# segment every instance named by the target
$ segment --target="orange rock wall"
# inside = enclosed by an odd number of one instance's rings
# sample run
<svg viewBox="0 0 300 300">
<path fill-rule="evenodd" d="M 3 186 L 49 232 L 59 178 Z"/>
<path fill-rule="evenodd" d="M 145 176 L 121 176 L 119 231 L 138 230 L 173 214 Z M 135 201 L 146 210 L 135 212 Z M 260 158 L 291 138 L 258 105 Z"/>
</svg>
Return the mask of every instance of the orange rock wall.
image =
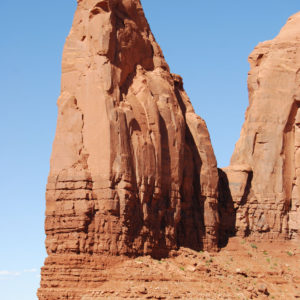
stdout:
<svg viewBox="0 0 300 300">
<path fill-rule="evenodd" d="M 160 258 L 181 246 L 199 250 L 214 250 L 228 242 L 228 237 L 236 234 L 253 239 L 299 239 L 300 220 L 300 13 L 292 16 L 276 38 L 258 45 L 249 58 L 251 69 L 248 80 L 249 102 L 245 121 L 229 167 L 218 170 L 205 121 L 195 114 L 191 103 L 183 88 L 182 77 L 171 73 L 160 48 L 153 36 L 146 20 L 139 0 L 79 0 L 72 28 L 66 42 L 63 55 L 61 95 L 58 100 L 58 118 L 46 194 L 46 245 L 48 256 L 42 269 L 41 286 L 37 293 L 40 300 L 83 299 L 106 280 L 104 270 L 121 261 L 123 256 L 149 255 Z"/>
<path fill-rule="evenodd" d="M 94 269 L 94 262 L 100 260 L 102 255 L 126 255 L 131 256 L 147 254 L 157 257 L 167 255 L 168 251 L 184 246 L 196 249 L 216 249 L 218 241 L 218 226 L 217 197 L 218 173 L 214 154 L 205 122 L 195 114 L 188 97 L 184 91 L 181 76 L 171 74 L 160 48 L 155 41 L 145 17 L 139 0 L 80 0 L 76 11 L 72 28 L 66 42 L 63 54 L 61 95 L 58 100 L 58 121 L 51 159 L 51 165 L 46 194 L 46 245 L 48 256 L 42 269 L 41 287 L 38 292 L 39 299 L 80 299 L 84 289 L 93 288 L 100 269 Z M 78 284 L 82 289 L 75 289 Z"/>
<path fill-rule="evenodd" d="M 276 239 L 299 238 L 300 228 L 300 112 L 300 79 L 299 75 L 300 65 L 300 14 L 298 13 L 290 18 L 279 34 L 274 40 L 261 43 L 255 48 L 249 58 L 251 68 L 248 79 L 249 99 L 250 103 L 246 113 L 246 119 L 242 129 L 240 138 L 236 145 L 231 161 L 231 165 L 223 170 L 227 175 L 230 186 L 231 194 L 236 210 L 236 230 L 238 235 L 246 236 L 250 235 L 253 238 Z"/>
</svg>

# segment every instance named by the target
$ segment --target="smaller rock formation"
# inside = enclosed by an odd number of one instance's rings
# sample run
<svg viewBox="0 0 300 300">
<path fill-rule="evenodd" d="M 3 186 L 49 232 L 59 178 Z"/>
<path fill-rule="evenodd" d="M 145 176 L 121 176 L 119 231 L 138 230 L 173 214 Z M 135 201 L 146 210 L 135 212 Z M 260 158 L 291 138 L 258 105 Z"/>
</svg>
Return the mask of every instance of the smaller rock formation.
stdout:
<svg viewBox="0 0 300 300">
<path fill-rule="evenodd" d="M 236 211 L 236 231 L 239 236 L 250 236 L 255 239 L 274 239 L 299 238 L 300 230 L 300 82 L 300 13 L 291 17 L 275 39 L 259 44 L 252 53 L 249 58 L 251 68 L 248 79 L 249 97 L 249 106 L 246 113 L 246 119 L 242 129 L 240 138 L 236 145 L 229 167 L 224 169 L 228 180 L 231 194 L 227 201 L 232 201 Z"/>
</svg>

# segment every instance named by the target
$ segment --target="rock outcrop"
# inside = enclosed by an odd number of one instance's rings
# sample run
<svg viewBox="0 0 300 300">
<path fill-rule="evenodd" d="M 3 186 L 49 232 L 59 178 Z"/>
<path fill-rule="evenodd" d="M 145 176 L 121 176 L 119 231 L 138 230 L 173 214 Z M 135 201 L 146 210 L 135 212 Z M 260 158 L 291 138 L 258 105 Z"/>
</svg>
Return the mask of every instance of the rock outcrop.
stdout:
<svg viewBox="0 0 300 300">
<path fill-rule="evenodd" d="M 265 42 L 258 45 L 249 57 L 251 68 L 248 79 L 249 97 L 250 104 L 246 113 L 246 119 L 242 129 L 240 138 L 236 145 L 231 161 L 231 165 L 223 170 L 227 175 L 231 193 L 228 202 L 233 203 L 236 213 L 236 230 L 238 235 L 245 236 L 251 235 L 253 239 L 276 239 L 299 238 L 300 228 L 300 80 L 300 12 L 290 18 L 279 34 L 274 40 Z"/>
<path fill-rule="evenodd" d="M 80 299 L 86 290 L 94 288 L 101 283 L 101 274 L 104 255 L 119 255 L 135 256 L 147 254 L 160 258 L 171 250 L 183 246 L 195 249 L 216 249 L 218 241 L 218 225 L 217 196 L 218 174 L 215 158 L 205 122 L 196 115 L 184 90 L 181 76 L 171 74 L 160 48 L 155 41 L 145 17 L 139 0 L 79 0 L 71 31 L 66 42 L 63 55 L 61 95 L 58 100 L 58 121 L 51 159 L 51 165 L 46 194 L 46 245 L 48 256 L 42 269 L 41 287 L 38 292 L 39 299 Z"/>
</svg>

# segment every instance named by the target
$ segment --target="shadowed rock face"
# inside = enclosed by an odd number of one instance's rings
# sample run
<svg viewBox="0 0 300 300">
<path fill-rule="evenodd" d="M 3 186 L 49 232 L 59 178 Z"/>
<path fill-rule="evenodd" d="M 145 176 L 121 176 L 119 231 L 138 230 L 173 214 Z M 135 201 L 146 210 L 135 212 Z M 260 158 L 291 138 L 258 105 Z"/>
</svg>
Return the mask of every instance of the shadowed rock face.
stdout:
<svg viewBox="0 0 300 300">
<path fill-rule="evenodd" d="M 199 250 L 217 248 L 218 228 L 217 195 L 218 175 L 215 158 L 205 122 L 196 115 L 184 90 L 181 76 L 171 74 L 162 53 L 151 32 L 139 0 L 109 0 L 105 1 L 80 0 L 76 11 L 72 28 L 66 42 L 63 55 L 61 95 L 58 100 L 58 121 L 51 159 L 51 168 L 48 180 L 46 196 L 46 245 L 48 257 L 42 270 L 41 288 L 38 293 L 39 299 L 65 299 L 70 296 L 80 300 L 85 288 L 92 288 L 101 269 L 100 255 L 137 255 L 148 254 L 158 257 L 166 255 L 169 250 L 184 246 Z M 78 283 L 83 287 L 78 289 L 73 288 Z"/>
<path fill-rule="evenodd" d="M 299 238 L 300 226 L 300 94 L 300 14 L 298 13 L 290 18 L 279 34 L 274 40 L 265 42 L 258 45 L 249 57 L 251 68 L 248 79 L 249 97 L 250 104 L 246 113 L 246 119 L 241 132 L 241 136 L 235 148 L 230 167 L 223 170 L 227 175 L 230 187 L 232 199 L 236 209 L 236 228 L 238 235 L 246 236 L 250 235 L 254 238 L 268 238 L 272 239 L 289 238 Z"/>
</svg>

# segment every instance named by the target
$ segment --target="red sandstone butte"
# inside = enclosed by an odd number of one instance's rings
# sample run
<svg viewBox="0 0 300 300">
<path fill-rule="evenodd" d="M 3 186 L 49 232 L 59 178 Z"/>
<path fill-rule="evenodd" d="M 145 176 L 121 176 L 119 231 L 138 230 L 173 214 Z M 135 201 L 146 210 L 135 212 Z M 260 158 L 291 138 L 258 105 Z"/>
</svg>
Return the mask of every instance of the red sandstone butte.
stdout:
<svg viewBox="0 0 300 300">
<path fill-rule="evenodd" d="M 249 97 L 249 106 L 246 113 L 246 119 L 242 129 L 240 138 L 236 145 L 231 161 L 230 167 L 224 169 L 228 179 L 232 198 L 236 210 L 236 230 L 238 235 L 245 236 L 249 235 L 255 239 L 299 239 L 300 235 L 300 74 L 300 12 L 291 17 L 275 39 L 261 43 L 255 48 L 249 58 L 251 68 L 248 79 Z"/>
<path fill-rule="evenodd" d="M 140 255 L 165 256 L 169 251 L 182 246 L 197 250 L 217 248 L 218 238 L 218 222 L 217 199 L 218 173 L 214 154 L 205 122 L 195 114 L 191 103 L 183 88 L 181 76 L 171 74 L 160 48 L 156 42 L 146 20 L 139 0 L 79 0 L 71 30 L 63 51 L 61 95 L 58 100 L 58 121 L 51 159 L 51 165 L 46 194 L 46 245 L 48 256 L 42 269 L 41 286 L 37 293 L 40 300 L 81 299 L 85 292 L 100 285 L 105 256 L 111 255 L 110 264 L 119 255 L 135 256 Z"/>
</svg>

